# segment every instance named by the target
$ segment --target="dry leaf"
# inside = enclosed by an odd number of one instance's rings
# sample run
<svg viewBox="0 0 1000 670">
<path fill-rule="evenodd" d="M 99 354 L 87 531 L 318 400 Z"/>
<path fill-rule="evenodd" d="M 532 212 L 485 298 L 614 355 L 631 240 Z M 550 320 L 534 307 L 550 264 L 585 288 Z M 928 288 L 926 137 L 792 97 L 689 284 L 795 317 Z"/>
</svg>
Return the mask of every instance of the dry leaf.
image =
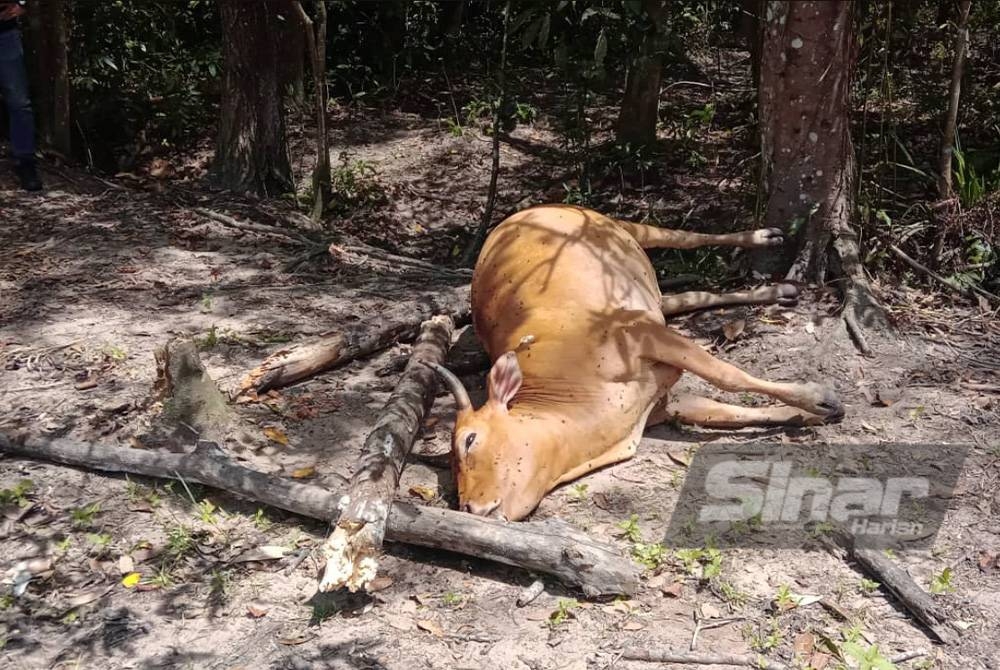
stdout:
<svg viewBox="0 0 1000 670">
<path fill-rule="evenodd" d="M 683 590 L 683 584 L 680 582 L 674 582 L 669 585 L 662 588 L 662 592 L 664 596 L 678 598 L 682 596 Z"/>
<path fill-rule="evenodd" d="M 268 611 L 265 607 L 255 603 L 253 603 L 248 606 L 247 611 L 248 616 L 252 618 L 260 618 L 266 615 Z"/>
<path fill-rule="evenodd" d="M 263 431 L 265 436 L 269 439 L 284 446 L 287 446 L 289 442 L 287 437 L 283 431 L 274 427 L 266 427 Z"/>
<path fill-rule="evenodd" d="M 121 583 L 125 588 L 133 588 L 138 585 L 141 578 L 141 574 L 137 572 L 131 572 L 127 574 L 122 578 Z"/>
<path fill-rule="evenodd" d="M 308 466 L 299 468 L 292 471 L 291 477 L 297 479 L 303 479 L 311 477 L 315 475 L 316 471 L 314 466 Z"/>
<path fill-rule="evenodd" d="M 95 602 L 105 596 L 114 586 L 109 584 L 107 587 L 96 589 L 90 591 L 84 592 L 70 598 L 67 603 L 66 607 L 67 611 Z"/>
<path fill-rule="evenodd" d="M 812 670 L 824 670 L 827 666 L 832 658 L 832 656 L 828 654 L 820 652 L 816 652 L 810 657 L 809 666 Z"/>
<path fill-rule="evenodd" d="M 385 617 L 385 621 L 392 627 L 398 630 L 405 631 L 411 631 L 414 627 L 413 621 L 410 618 L 403 616 L 391 614 L 387 614 Z"/>
<path fill-rule="evenodd" d="M 419 497 L 425 501 L 431 501 L 437 497 L 437 492 L 435 488 L 420 485 L 416 485 L 409 488 L 409 494 L 414 496 Z"/>
<path fill-rule="evenodd" d="M 742 318 L 725 323 L 722 327 L 723 334 L 728 341 L 735 341 L 744 331 L 746 323 Z"/>
<path fill-rule="evenodd" d="M 883 406 L 888 407 L 896 403 L 901 399 L 903 392 L 901 388 L 880 388 L 877 392 L 877 401 Z"/>
<path fill-rule="evenodd" d="M 806 655 L 811 653 L 814 648 L 815 639 L 813 635 L 807 631 L 796 636 L 793 645 L 794 654 L 799 654 Z"/>
<path fill-rule="evenodd" d="M 622 630 L 630 631 L 634 631 L 643 630 L 644 626 L 640 623 L 636 621 L 631 621 L 624 623 L 621 627 Z"/>
<path fill-rule="evenodd" d="M 133 558 L 129 555 L 125 554 L 120 557 L 118 561 L 118 568 L 120 573 L 124 575 L 133 572 L 135 564 Z"/>
<path fill-rule="evenodd" d="M 685 451 L 668 451 L 667 454 L 670 459 L 676 463 L 685 467 L 689 467 L 691 460 L 690 455 Z"/>
<path fill-rule="evenodd" d="M 623 614 L 629 614 L 631 610 L 630 606 L 625 601 L 617 600 L 611 604 L 602 607 L 602 611 L 609 614 L 614 614 L 618 613 Z"/>
<path fill-rule="evenodd" d="M 983 573 L 991 574 L 1000 568 L 1000 554 L 987 550 L 983 550 L 979 552 L 978 563 L 979 568 Z"/>
<path fill-rule="evenodd" d="M 444 636 L 444 632 L 440 625 L 433 621 L 429 620 L 418 620 L 416 623 L 417 627 L 440 638 Z"/>
<path fill-rule="evenodd" d="M 701 617 L 704 619 L 708 619 L 721 618 L 722 613 L 718 608 L 711 604 L 707 603 L 702 603 L 700 607 Z"/>
<path fill-rule="evenodd" d="M 804 329 L 806 333 L 811 334 L 815 334 L 815 324 L 812 320 L 805 323 Z"/>
<path fill-rule="evenodd" d="M 372 592 L 376 592 L 384 590 L 393 585 L 394 581 L 391 577 L 385 576 L 379 576 L 369 582 L 366 587 L 367 591 Z"/>
<path fill-rule="evenodd" d="M 316 636 L 306 632 L 300 632 L 294 634 L 277 638 L 280 644 L 288 646 L 299 645 L 309 641 Z"/>
</svg>

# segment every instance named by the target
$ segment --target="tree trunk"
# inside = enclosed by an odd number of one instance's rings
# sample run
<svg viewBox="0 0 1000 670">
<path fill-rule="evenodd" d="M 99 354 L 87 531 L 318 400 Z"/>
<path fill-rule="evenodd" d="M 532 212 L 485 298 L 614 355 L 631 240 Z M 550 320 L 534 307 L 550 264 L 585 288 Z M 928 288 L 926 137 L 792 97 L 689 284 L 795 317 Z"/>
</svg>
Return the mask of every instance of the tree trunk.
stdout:
<svg viewBox="0 0 1000 670">
<path fill-rule="evenodd" d="M 853 21 L 854 5 L 849 1 L 805 1 L 769 0 L 765 7 L 759 97 L 762 169 L 761 176 L 765 202 L 763 226 L 781 228 L 786 234 L 786 246 L 751 253 L 755 269 L 767 275 L 782 274 L 786 280 L 824 283 L 831 269 L 844 276 L 845 319 L 862 352 L 869 349 L 861 327 L 885 328 L 886 316 L 871 292 L 861 261 L 856 234 L 851 226 L 855 172 L 855 155 L 850 133 L 850 91 L 857 50 Z"/>
<path fill-rule="evenodd" d="M 667 0 L 644 0 L 642 4 L 650 25 L 642 38 L 639 54 L 628 71 L 625 91 L 618 120 L 617 137 L 619 143 L 643 146 L 655 143 L 662 70 L 662 53 Z"/>
<path fill-rule="evenodd" d="M 319 0 L 315 3 L 316 9 L 316 21 L 311 20 L 300 2 L 296 0 L 294 4 L 301 21 L 306 40 L 314 80 L 317 128 L 316 132 L 317 158 L 312 177 L 313 202 L 312 221 L 320 222 L 330 197 L 330 166 L 328 136 L 326 120 L 328 93 L 326 78 L 326 43 L 327 17 L 325 0 Z"/>
<path fill-rule="evenodd" d="M 68 14 L 70 8 L 67 0 L 51 0 L 50 2 L 32 3 L 27 14 L 27 28 L 26 33 L 31 80 L 34 88 L 34 108 L 37 125 L 37 134 L 40 144 L 51 148 L 68 158 L 71 154 L 71 122 L 68 50 L 70 29 Z"/>
<path fill-rule="evenodd" d="M 223 84 L 220 125 L 213 171 L 221 186 L 230 189 L 272 196 L 292 190 L 293 184 L 286 141 L 282 91 L 277 42 L 280 27 L 277 11 L 282 3 L 276 0 L 261 0 L 251 3 L 234 0 L 220 0 L 219 7 L 222 26 Z"/>
<path fill-rule="evenodd" d="M 310 55 L 302 40 L 302 30 L 298 15 L 294 7 L 290 7 L 288 11 L 281 13 L 284 17 L 279 34 L 279 57 L 282 92 L 297 104 L 305 101 L 305 67 Z"/>
<path fill-rule="evenodd" d="M 939 159 L 938 194 L 941 201 L 952 198 L 952 158 L 955 139 L 963 73 L 967 47 L 969 39 L 968 20 L 972 0 L 960 0 L 952 73 L 949 94 L 949 104 L 942 133 Z"/>
<path fill-rule="evenodd" d="M 765 4 L 763 0 L 740 0 L 740 31 L 746 43 L 750 57 L 752 86 L 756 88 L 759 84 L 760 76 L 761 53 L 763 37 L 763 24 L 762 15 Z"/>
</svg>

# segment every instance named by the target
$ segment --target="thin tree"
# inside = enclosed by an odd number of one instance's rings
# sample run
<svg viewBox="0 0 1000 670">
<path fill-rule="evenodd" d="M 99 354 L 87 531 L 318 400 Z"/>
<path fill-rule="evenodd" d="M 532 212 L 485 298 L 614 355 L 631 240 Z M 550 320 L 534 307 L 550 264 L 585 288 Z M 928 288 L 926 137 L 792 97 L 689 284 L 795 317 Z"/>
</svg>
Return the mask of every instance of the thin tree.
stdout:
<svg viewBox="0 0 1000 670">
<path fill-rule="evenodd" d="M 294 189 L 286 140 L 279 53 L 276 36 L 280 34 L 278 11 L 285 3 L 275 0 L 260 0 L 253 2 L 238 0 L 219 0 L 219 7 L 222 29 L 223 75 L 223 92 L 221 98 L 220 123 L 213 169 L 214 176 L 224 188 L 272 196 Z"/>
<path fill-rule="evenodd" d="M 326 79 L 326 44 L 327 16 L 325 0 L 316 0 L 315 5 L 316 20 L 312 21 L 299 0 L 294 0 L 294 6 L 302 24 L 310 57 L 315 90 L 316 116 L 317 125 L 316 136 L 316 144 L 317 158 L 312 177 L 313 205 L 311 218 L 317 222 L 321 220 L 330 198 L 330 184 L 331 174 L 326 116 L 328 101 L 328 89 Z"/>
<path fill-rule="evenodd" d="M 961 81 L 963 77 L 965 60 L 969 38 L 968 21 L 972 0 L 960 0 L 959 5 L 959 14 L 956 27 L 955 48 L 952 70 L 949 97 L 949 103 L 942 132 L 939 157 L 938 180 L 938 197 L 944 201 L 952 197 L 952 160 L 961 92 Z"/>
<path fill-rule="evenodd" d="M 31 77 L 36 93 L 35 104 L 39 139 L 42 144 L 61 153 L 65 157 L 69 157 L 72 149 L 71 100 L 69 74 L 70 0 L 52 0 L 48 2 L 31 4 L 27 13 L 27 39 L 29 48 Z"/>
<path fill-rule="evenodd" d="M 635 145 L 648 145 L 655 142 L 658 117 L 660 89 L 662 80 L 664 40 L 666 30 L 667 0 L 643 0 L 642 7 L 648 23 L 640 43 L 639 52 L 629 69 L 626 80 L 626 87 L 617 122 L 617 138 L 619 142 Z"/>
<path fill-rule="evenodd" d="M 862 327 L 885 327 L 885 315 L 875 299 L 861 264 L 857 236 L 852 226 L 854 182 L 856 176 L 855 155 L 850 132 L 850 90 L 858 52 L 854 28 L 854 3 L 847 0 L 813 1 L 770 0 L 765 6 L 759 97 L 763 193 L 765 198 L 763 224 L 786 232 L 785 248 L 754 254 L 755 269 L 771 275 L 781 274 L 788 280 L 824 283 L 836 273 L 841 275 L 845 299 L 844 318 L 864 351 L 868 348 Z"/>
<path fill-rule="evenodd" d="M 499 147 L 501 126 L 501 115 L 506 103 L 506 84 L 505 77 L 508 37 L 510 20 L 511 0 L 507 0 L 503 15 L 502 42 L 499 66 L 497 72 L 497 81 L 499 90 L 498 97 L 493 110 L 492 127 L 492 163 L 490 183 L 488 188 L 487 201 L 483 216 L 474 234 L 461 259 L 463 265 L 468 266 L 473 264 L 486 238 L 495 206 L 498 182 L 500 155 Z"/>
</svg>

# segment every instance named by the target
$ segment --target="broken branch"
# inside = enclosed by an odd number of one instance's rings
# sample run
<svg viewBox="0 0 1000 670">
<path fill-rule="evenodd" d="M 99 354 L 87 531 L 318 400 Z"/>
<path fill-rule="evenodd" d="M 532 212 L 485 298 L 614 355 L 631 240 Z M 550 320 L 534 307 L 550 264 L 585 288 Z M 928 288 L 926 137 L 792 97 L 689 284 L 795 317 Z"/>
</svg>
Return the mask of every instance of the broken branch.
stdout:
<svg viewBox="0 0 1000 670">
<path fill-rule="evenodd" d="M 889 249 L 897 256 L 913 269 L 924 274 L 952 290 L 968 298 L 974 298 L 979 295 L 995 303 L 1000 304 L 1000 297 L 992 293 L 971 285 L 966 289 L 938 274 L 909 256 L 895 245 L 889 244 Z"/>
<path fill-rule="evenodd" d="M 415 304 L 408 303 L 388 314 L 382 314 L 343 328 L 338 332 L 291 349 L 280 350 L 270 356 L 244 378 L 240 385 L 239 394 L 255 393 L 260 394 L 272 389 L 280 388 L 385 348 L 400 340 L 415 337 L 424 321 L 436 314 L 448 314 L 461 323 L 469 317 L 469 286 L 463 286 L 445 291 L 442 295 L 430 297 Z"/>
<path fill-rule="evenodd" d="M 393 503 L 386 528 L 386 540 L 460 553 L 551 575 L 568 585 L 579 587 L 587 597 L 635 595 L 639 589 L 638 569 L 612 546 L 593 540 L 584 533 L 560 520 L 508 523 L 447 509 L 423 507 L 397 501 Z M 107 472 L 120 472 L 195 482 L 294 513 L 327 522 L 336 515 L 339 494 L 320 487 L 282 479 L 235 464 L 214 443 L 202 442 L 190 453 L 143 450 L 77 442 L 64 438 L 45 440 L 12 439 L 0 433 L 0 452 L 32 459 L 40 459 Z"/>
<path fill-rule="evenodd" d="M 378 555 L 381 550 L 390 508 L 408 455 L 433 401 L 437 383 L 435 372 L 420 361 L 443 364 L 450 346 L 454 325 L 450 316 L 436 316 L 424 323 L 411 355 L 410 361 L 367 438 L 343 502 L 343 510 L 323 549 L 327 564 L 318 590 L 326 592 L 346 586 L 352 593 L 364 587 L 376 576 Z"/>
</svg>

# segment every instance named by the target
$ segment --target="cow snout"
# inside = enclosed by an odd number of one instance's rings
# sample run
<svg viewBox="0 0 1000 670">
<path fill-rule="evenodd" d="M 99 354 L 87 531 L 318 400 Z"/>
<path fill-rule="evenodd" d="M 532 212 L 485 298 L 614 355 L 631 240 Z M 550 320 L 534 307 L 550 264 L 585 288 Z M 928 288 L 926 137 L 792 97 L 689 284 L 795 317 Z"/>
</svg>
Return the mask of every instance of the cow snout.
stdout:
<svg viewBox="0 0 1000 670">
<path fill-rule="evenodd" d="M 486 517 L 497 516 L 496 512 L 500 510 L 501 501 L 499 499 L 485 503 L 467 502 L 463 505 L 463 510 L 474 515 Z"/>
</svg>

